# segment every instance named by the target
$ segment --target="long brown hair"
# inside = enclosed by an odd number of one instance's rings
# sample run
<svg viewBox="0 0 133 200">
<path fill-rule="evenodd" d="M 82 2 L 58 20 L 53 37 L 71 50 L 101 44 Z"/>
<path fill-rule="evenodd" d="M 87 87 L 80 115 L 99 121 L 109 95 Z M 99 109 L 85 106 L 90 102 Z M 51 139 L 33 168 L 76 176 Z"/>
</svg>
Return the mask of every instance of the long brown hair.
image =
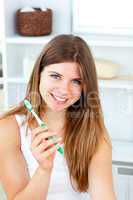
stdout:
<svg viewBox="0 0 133 200">
<path fill-rule="evenodd" d="M 109 136 L 105 128 L 99 95 L 98 87 L 97 78 L 94 60 L 92 55 L 90 49 L 85 41 L 81 38 L 77 36 L 64 34 L 55 37 L 45 46 L 37 60 L 34 67 L 32 74 L 28 83 L 26 94 L 25 98 L 29 99 L 35 110 L 38 115 L 41 115 L 41 111 L 45 108 L 43 100 L 39 92 L 40 77 L 41 73 L 45 67 L 51 64 L 66 62 L 76 62 L 79 66 L 81 74 L 83 81 L 83 89 L 79 100 L 68 108 L 66 112 L 66 119 L 64 139 L 64 147 L 65 157 L 68 165 L 71 182 L 73 187 L 73 179 L 76 184 L 76 189 L 80 192 L 84 192 L 88 191 L 89 187 L 89 180 L 88 175 L 90 163 L 93 156 L 96 152 L 103 137 L 106 141 L 110 141 Z M 4 117 L 18 113 L 21 114 L 25 114 L 27 117 L 27 123 L 29 127 L 35 121 L 32 115 L 27 112 L 22 101 L 19 105 L 9 111 L 10 112 L 5 113 Z"/>
</svg>

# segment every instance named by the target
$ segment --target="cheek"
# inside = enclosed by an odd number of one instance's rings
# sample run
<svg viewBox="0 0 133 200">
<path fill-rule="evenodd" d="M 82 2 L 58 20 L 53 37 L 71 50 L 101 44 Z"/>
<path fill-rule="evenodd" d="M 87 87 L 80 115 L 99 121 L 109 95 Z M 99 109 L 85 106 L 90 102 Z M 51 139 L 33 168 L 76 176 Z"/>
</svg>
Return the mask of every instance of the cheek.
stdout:
<svg viewBox="0 0 133 200">
<path fill-rule="evenodd" d="M 45 93 L 50 90 L 51 86 L 50 82 L 46 79 L 44 80 L 43 78 L 40 82 L 40 84 L 39 89 L 41 94 L 44 93 Z"/>
<path fill-rule="evenodd" d="M 80 89 L 77 89 L 73 90 L 72 96 L 76 99 L 79 99 L 81 95 L 82 90 Z"/>
<path fill-rule="evenodd" d="M 50 81 L 49 83 L 48 79 L 47 81 L 45 80 L 46 81 L 42 80 L 44 81 L 40 82 L 39 91 L 42 98 L 45 102 L 49 102 L 49 100 L 50 94 L 53 89 L 53 83 L 52 85 Z"/>
<path fill-rule="evenodd" d="M 39 90 L 40 93 L 43 98 L 45 97 L 47 90 L 47 86 L 46 88 L 47 84 L 44 80 L 42 81 L 40 81 Z"/>
<path fill-rule="evenodd" d="M 40 95 L 41 95 L 44 100 L 45 92 L 45 88 L 44 88 L 42 83 L 40 83 L 39 88 Z"/>
<path fill-rule="evenodd" d="M 77 90 L 73 92 L 73 96 L 71 100 L 70 105 L 72 105 L 77 102 L 80 98 L 82 94 L 82 90 L 80 89 L 78 90 Z"/>
</svg>

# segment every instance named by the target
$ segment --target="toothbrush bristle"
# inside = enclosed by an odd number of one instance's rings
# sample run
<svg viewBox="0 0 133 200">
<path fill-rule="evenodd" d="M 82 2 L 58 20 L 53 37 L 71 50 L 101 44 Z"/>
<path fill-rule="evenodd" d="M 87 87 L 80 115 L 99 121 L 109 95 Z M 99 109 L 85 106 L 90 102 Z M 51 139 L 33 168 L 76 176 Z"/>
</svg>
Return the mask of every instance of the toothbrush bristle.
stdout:
<svg viewBox="0 0 133 200">
<path fill-rule="evenodd" d="M 24 103 L 25 107 L 31 112 L 32 110 L 32 106 L 30 102 L 26 99 L 25 98 Z"/>
</svg>

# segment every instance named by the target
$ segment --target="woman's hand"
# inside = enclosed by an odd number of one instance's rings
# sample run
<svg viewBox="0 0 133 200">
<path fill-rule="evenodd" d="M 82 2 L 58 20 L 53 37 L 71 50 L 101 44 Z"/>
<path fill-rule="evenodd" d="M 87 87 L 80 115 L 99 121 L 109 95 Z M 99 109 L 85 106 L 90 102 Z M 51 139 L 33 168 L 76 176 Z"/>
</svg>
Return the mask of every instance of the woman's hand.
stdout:
<svg viewBox="0 0 133 200">
<path fill-rule="evenodd" d="M 59 136 L 59 132 L 50 131 L 46 128 L 44 128 L 38 127 L 32 131 L 32 140 L 30 148 L 33 155 L 38 162 L 41 168 L 45 170 L 51 170 L 53 167 L 53 162 L 57 148 L 54 144 L 61 144 L 61 142 L 62 138 Z M 55 136 L 54 139 L 49 139 L 47 138 L 51 136 Z"/>
</svg>

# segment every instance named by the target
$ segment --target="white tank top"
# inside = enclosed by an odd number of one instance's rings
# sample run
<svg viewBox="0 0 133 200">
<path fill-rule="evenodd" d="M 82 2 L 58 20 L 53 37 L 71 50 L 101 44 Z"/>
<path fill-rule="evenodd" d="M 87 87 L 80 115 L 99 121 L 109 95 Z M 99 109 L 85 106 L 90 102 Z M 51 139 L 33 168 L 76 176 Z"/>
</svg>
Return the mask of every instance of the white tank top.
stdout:
<svg viewBox="0 0 133 200">
<path fill-rule="evenodd" d="M 47 200 L 89 200 L 90 198 L 88 193 L 80 193 L 75 191 L 72 187 L 70 182 L 68 169 L 64 157 L 58 152 L 57 151 L 55 157 L 54 161 L 54 165 L 51 176 L 50 183 L 48 191 Z M 21 149 L 23 153 L 25 159 L 27 163 L 27 165 L 29 172 L 31 178 L 38 166 L 38 164 L 36 160 L 33 156 L 30 150 L 31 137 L 31 133 L 30 129 L 28 129 L 28 133 L 26 136 L 26 124 L 22 125 L 21 125 L 26 116 L 23 115 L 15 115 L 20 130 L 21 144 Z"/>
</svg>

